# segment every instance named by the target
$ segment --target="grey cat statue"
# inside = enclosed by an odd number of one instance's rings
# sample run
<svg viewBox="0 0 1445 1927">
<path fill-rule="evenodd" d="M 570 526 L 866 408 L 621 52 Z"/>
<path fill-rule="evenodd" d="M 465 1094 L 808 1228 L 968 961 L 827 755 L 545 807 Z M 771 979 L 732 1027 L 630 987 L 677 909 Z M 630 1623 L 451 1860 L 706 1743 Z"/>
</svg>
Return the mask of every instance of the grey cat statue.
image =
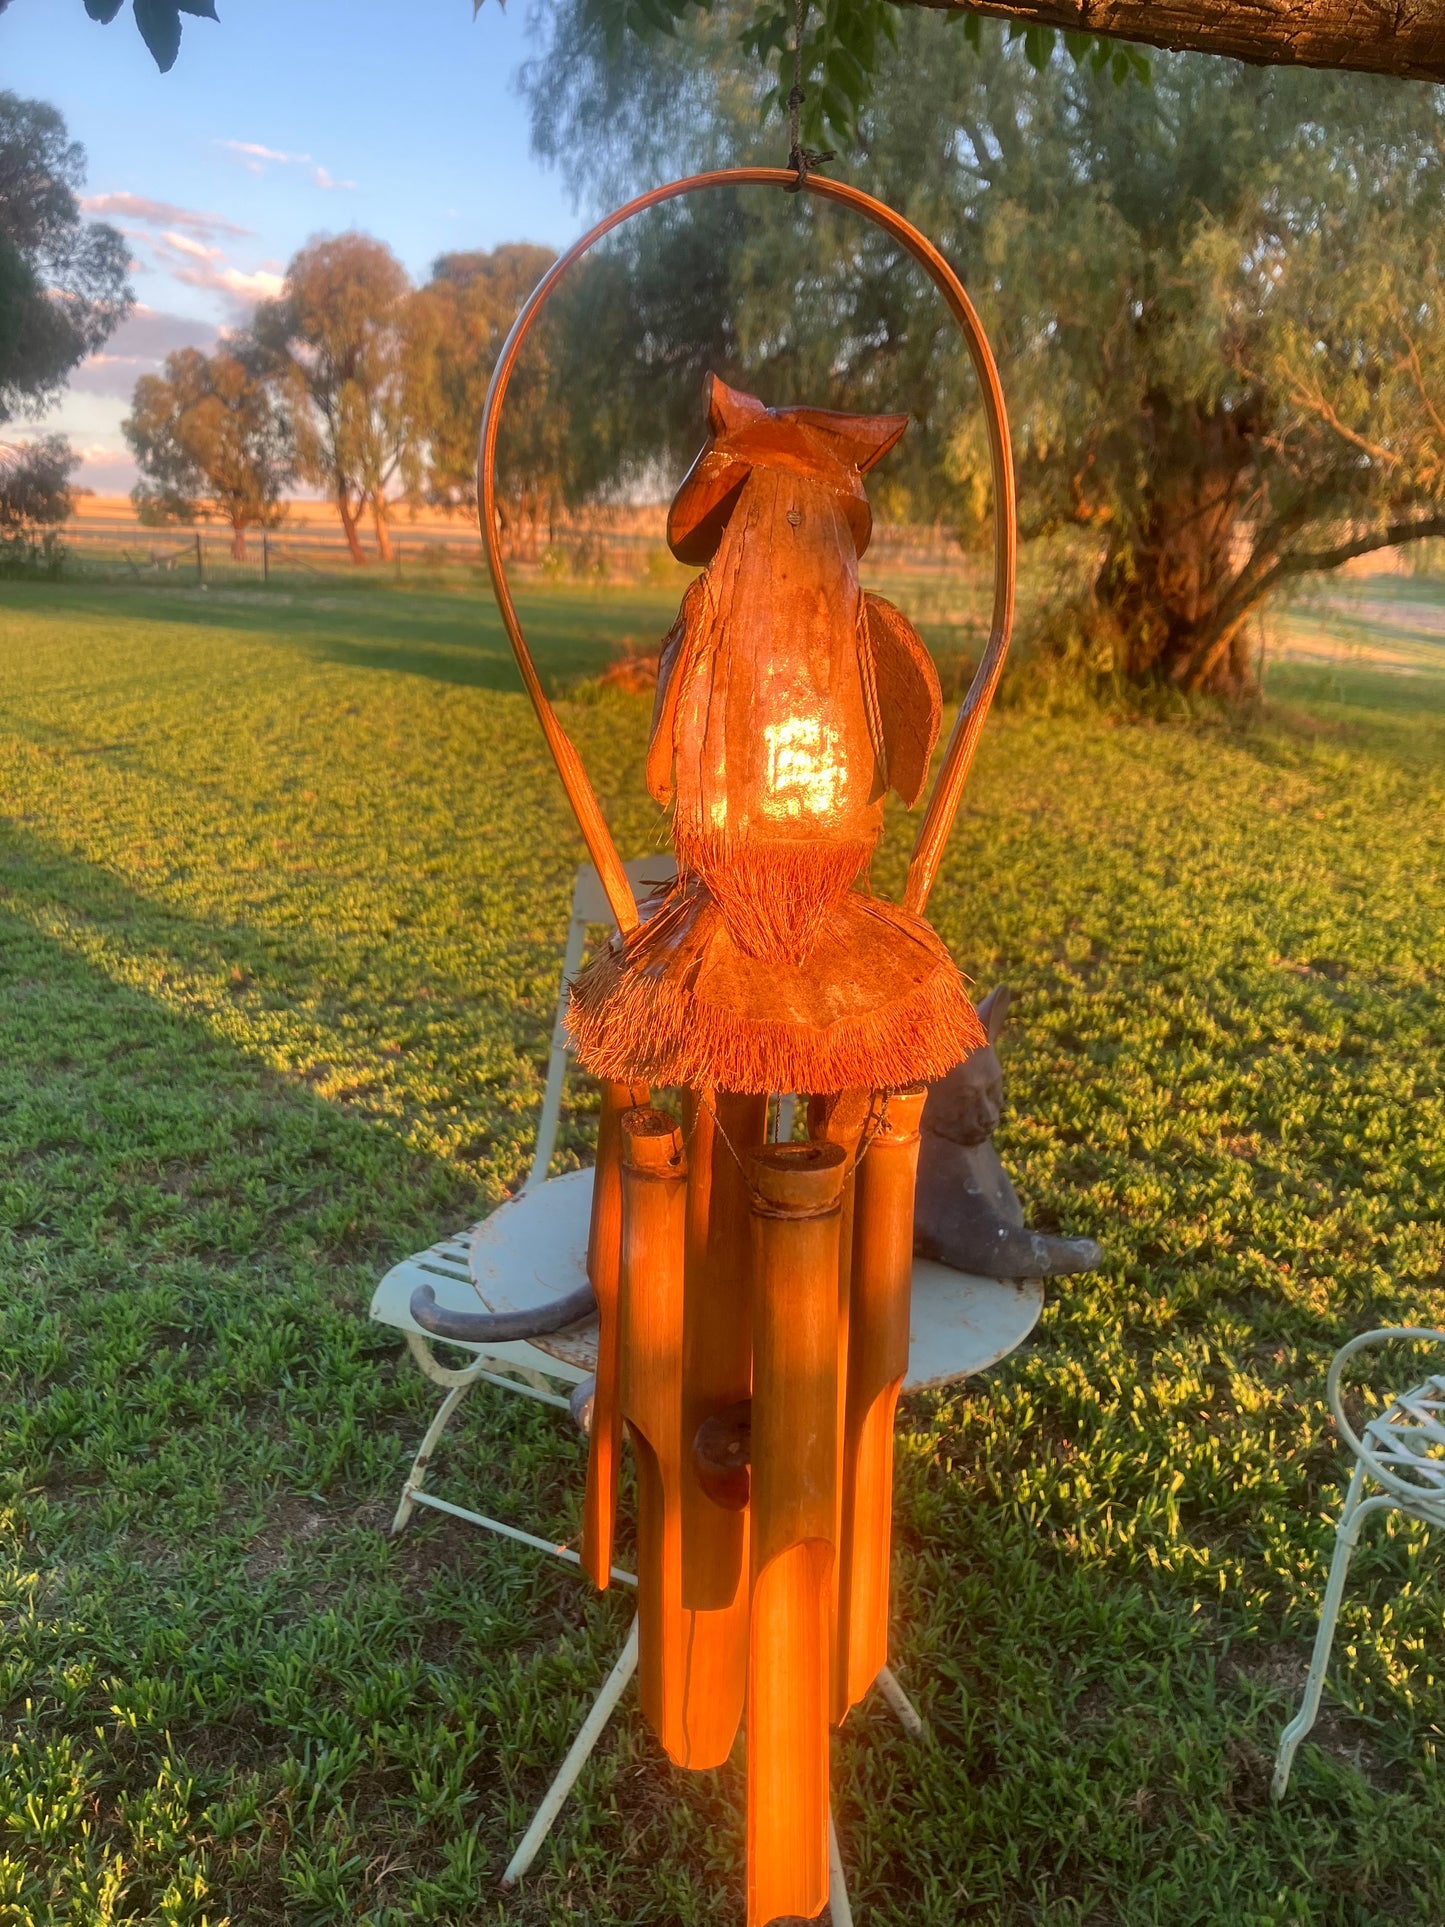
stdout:
<svg viewBox="0 0 1445 1927">
<path fill-rule="evenodd" d="M 1102 1248 L 1092 1239 L 1060 1237 L 1027 1229 L 1019 1199 L 990 1140 L 1001 1118 L 1003 1092 L 1002 1067 L 995 1047 L 1003 1029 L 1010 999 L 1008 987 L 998 986 L 976 1006 L 989 1040 L 930 1087 L 922 1118 L 915 1208 L 914 1253 L 972 1275 L 1003 1279 L 1034 1279 L 1092 1271 L 1102 1263 Z"/>
</svg>

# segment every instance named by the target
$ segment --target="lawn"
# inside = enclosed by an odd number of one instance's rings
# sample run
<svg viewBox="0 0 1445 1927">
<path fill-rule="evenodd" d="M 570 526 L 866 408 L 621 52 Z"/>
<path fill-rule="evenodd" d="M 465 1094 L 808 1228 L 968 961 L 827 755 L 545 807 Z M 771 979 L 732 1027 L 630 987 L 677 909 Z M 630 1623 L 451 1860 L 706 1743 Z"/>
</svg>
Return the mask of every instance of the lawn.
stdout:
<svg viewBox="0 0 1445 1927">
<path fill-rule="evenodd" d="M 432 1515 L 393 1543 L 384 1529 L 433 1400 L 395 1336 L 366 1322 L 371 1286 L 391 1261 L 490 1210 L 526 1173 L 578 844 L 483 590 L 99 588 L 0 588 L 0 1315 L 3 1319 L 3 1688 L 9 1760 L 0 1793 L 0 1922 L 734 1923 L 741 1920 L 741 1771 L 691 1776 L 667 1767 L 628 1699 L 526 1888 L 503 1905 L 499 1872 L 626 1630 L 627 1601 L 594 1598 L 568 1571 Z M 979 991 L 1005 979 L 1017 993 L 1001 1147 L 1038 1223 L 1098 1237 L 1106 1269 L 1055 1288 L 1031 1343 L 987 1377 L 902 1411 L 894 1663 L 931 1725 L 917 1747 L 871 1702 L 835 1744 L 839 1825 L 860 1927 L 1445 1922 L 1445 1577 L 1438 1540 L 1398 1522 L 1370 1526 L 1347 1601 L 1324 1715 L 1280 1811 L 1267 1798 L 1271 1751 L 1303 1679 L 1342 1486 L 1322 1396 L 1331 1351 L 1370 1324 L 1445 1319 L 1445 684 L 1280 664 L 1272 709 L 1238 725 L 996 715 L 932 907 Z M 583 1449 L 551 1412 L 478 1397 L 441 1459 L 439 1489 L 568 1537 L 577 1529 Z M 666 621 L 662 592 L 557 590 L 527 604 L 544 670 L 566 688 Z M 564 706 L 626 855 L 654 846 L 660 825 L 639 781 L 648 699 L 584 686 Z M 579 1080 L 559 1159 L 586 1158 L 589 1102 Z M 900 815 L 876 878 L 895 890 L 908 848 Z"/>
</svg>

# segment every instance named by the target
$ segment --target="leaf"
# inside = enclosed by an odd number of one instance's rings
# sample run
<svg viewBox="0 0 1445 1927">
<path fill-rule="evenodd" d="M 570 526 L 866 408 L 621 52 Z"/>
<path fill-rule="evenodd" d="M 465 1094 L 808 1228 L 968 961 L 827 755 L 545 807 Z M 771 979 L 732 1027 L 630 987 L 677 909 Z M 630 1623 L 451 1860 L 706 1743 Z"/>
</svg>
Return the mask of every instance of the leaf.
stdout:
<svg viewBox="0 0 1445 1927">
<path fill-rule="evenodd" d="M 215 9 L 214 0 L 177 0 L 179 11 L 196 17 L 206 18 L 218 22 L 219 17 Z"/>
<path fill-rule="evenodd" d="M 1024 35 L 1024 49 L 1026 58 L 1033 69 L 1041 73 L 1047 66 L 1052 55 L 1054 44 L 1054 32 L 1052 28 L 1039 26 L 1029 26 Z"/>
<path fill-rule="evenodd" d="M 1111 62 L 1111 74 L 1115 86 L 1122 86 L 1129 75 L 1131 68 L 1127 50 L 1120 46 L 1113 51 Z"/>
<path fill-rule="evenodd" d="M 181 36 L 181 25 L 177 0 L 133 0 L 133 12 L 142 38 L 161 72 L 168 72 L 173 65 L 179 51 Z"/>
<path fill-rule="evenodd" d="M 981 48 L 982 38 L 982 16 L 970 11 L 965 18 L 964 27 L 965 37 L 971 46 L 977 49 Z"/>
<path fill-rule="evenodd" d="M 1065 47 L 1077 68 L 1087 56 L 1094 44 L 1094 37 L 1090 33 L 1069 30 L 1064 33 Z"/>
<path fill-rule="evenodd" d="M 1111 56 L 1111 48 L 1108 42 L 1101 37 L 1097 42 L 1090 60 L 1094 73 L 1101 73 L 1108 64 Z"/>
<path fill-rule="evenodd" d="M 85 9 L 91 19 L 102 24 L 109 24 L 120 10 L 123 0 L 85 0 Z"/>
</svg>

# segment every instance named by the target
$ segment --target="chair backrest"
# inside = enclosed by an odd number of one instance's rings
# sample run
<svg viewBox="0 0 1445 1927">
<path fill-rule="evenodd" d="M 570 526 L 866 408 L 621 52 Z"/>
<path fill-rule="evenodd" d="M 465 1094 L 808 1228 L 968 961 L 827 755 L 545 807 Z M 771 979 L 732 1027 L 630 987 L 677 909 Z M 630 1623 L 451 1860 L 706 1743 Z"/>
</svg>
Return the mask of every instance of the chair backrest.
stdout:
<svg viewBox="0 0 1445 1927">
<path fill-rule="evenodd" d="M 1389 1399 L 1384 1409 L 1365 1425 L 1363 1438 L 1356 1433 L 1344 1410 L 1341 1382 L 1344 1365 L 1359 1351 L 1401 1341 L 1416 1341 L 1445 1348 L 1445 1332 L 1412 1327 L 1378 1329 L 1358 1336 L 1336 1354 L 1327 1377 L 1327 1398 L 1342 1438 L 1373 1478 L 1390 1492 L 1402 1507 L 1435 1523 L 1445 1525 L 1445 1375 L 1435 1375 L 1420 1384 Z"/>
<path fill-rule="evenodd" d="M 589 925 L 615 925 L 598 872 L 592 864 L 582 864 L 577 872 L 564 952 L 557 1009 L 553 1029 L 547 1079 L 533 1163 L 522 1189 L 526 1193 L 545 1181 L 557 1135 L 570 1043 L 564 1022 L 570 983 L 581 965 Z M 676 863 L 670 852 L 660 852 L 623 865 L 635 894 L 641 897 L 656 886 L 667 886 L 676 876 Z"/>
</svg>

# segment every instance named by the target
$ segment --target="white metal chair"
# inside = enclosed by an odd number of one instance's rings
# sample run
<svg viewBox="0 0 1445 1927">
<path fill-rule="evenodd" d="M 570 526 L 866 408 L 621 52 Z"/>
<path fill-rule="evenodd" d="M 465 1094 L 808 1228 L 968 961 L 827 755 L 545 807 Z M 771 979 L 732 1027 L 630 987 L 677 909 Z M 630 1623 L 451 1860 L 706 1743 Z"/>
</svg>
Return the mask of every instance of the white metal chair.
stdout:
<svg viewBox="0 0 1445 1927">
<path fill-rule="evenodd" d="M 470 1364 L 450 1368 L 435 1355 L 436 1337 L 416 1318 L 412 1300 L 426 1286 L 437 1311 L 525 1316 L 583 1290 L 593 1174 L 588 1168 L 548 1179 L 570 1054 L 564 1018 L 568 984 L 582 962 L 588 926 L 612 921 L 596 870 L 584 864 L 575 883 L 537 1145 L 529 1176 L 517 1194 L 480 1223 L 398 1263 L 379 1282 L 370 1307 L 370 1319 L 401 1331 L 423 1373 L 447 1392 L 413 1459 L 391 1528 L 400 1534 L 420 1504 L 578 1566 L 574 1549 L 434 1494 L 425 1481 L 442 1435 L 471 1389 L 482 1383 L 569 1411 L 569 1401 L 548 1382 L 580 1386 L 596 1370 L 596 1313 L 562 1329 L 530 1338 L 443 1342 L 472 1357 Z M 914 1263 L 908 1391 L 951 1382 L 994 1364 L 1024 1341 L 1044 1303 L 1042 1284 L 977 1278 L 920 1258 Z M 502 1879 L 509 1887 L 526 1874 L 637 1666 L 636 1622 L 628 1641 Z M 637 894 L 672 881 L 676 865 L 666 853 L 624 866 Z M 891 1672 L 884 1669 L 878 1687 L 907 1731 L 921 1733 L 921 1721 Z M 836 1839 L 831 1837 L 833 1927 L 847 1927 L 851 1920 Z M 789 1135 L 793 1099 L 780 1094 L 777 1135 Z M 613 1567 L 613 1580 L 635 1587 L 635 1575 Z"/>
<path fill-rule="evenodd" d="M 1411 1389 L 1391 1397 L 1359 1436 L 1342 1408 L 1341 1381 L 1344 1367 L 1355 1354 L 1393 1342 L 1419 1341 L 1445 1348 L 1445 1332 L 1410 1327 L 1376 1330 L 1357 1336 L 1335 1354 L 1327 1379 L 1327 1397 L 1338 1431 L 1356 1460 L 1341 1517 L 1302 1706 L 1281 1735 L 1272 1785 L 1273 1798 L 1282 1799 L 1287 1787 L 1295 1753 L 1317 1719 L 1329 1657 L 1348 1570 L 1364 1522 L 1370 1514 L 1395 1508 L 1430 1526 L 1445 1526 L 1445 1372 L 1433 1375 Z M 1363 1497 L 1367 1477 L 1384 1490 Z"/>
</svg>

